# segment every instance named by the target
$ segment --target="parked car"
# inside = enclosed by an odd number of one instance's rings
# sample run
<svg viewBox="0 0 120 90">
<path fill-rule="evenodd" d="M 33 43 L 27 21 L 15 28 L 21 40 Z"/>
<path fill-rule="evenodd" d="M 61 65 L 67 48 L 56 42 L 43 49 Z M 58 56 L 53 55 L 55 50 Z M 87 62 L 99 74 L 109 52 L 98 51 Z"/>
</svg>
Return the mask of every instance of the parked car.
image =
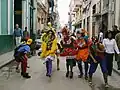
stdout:
<svg viewBox="0 0 120 90">
<path fill-rule="evenodd" d="M 36 50 L 39 50 L 41 47 L 42 41 L 39 39 L 37 39 L 35 40 L 36 44 Z"/>
</svg>

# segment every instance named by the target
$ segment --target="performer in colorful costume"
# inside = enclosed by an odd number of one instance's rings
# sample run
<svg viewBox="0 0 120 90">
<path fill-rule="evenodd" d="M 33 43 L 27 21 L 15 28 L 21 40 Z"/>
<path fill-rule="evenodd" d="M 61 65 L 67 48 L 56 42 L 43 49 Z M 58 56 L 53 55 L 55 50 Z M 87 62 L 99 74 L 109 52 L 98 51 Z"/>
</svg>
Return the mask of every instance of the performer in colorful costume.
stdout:
<svg viewBox="0 0 120 90">
<path fill-rule="evenodd" d="M 42 47 L 42 52 L 40 56 L 41 58 L 45 58 L 46 66 L 46 68 L 48 64 L 46 63 L 48 63 L 47 60 L 49 59 L 54 60 L 55 58 L 57 47 L 57 39 L 54 31 L 52 30 L 54 29 L 49 29 L 48 32 L 47 30 L 45 34 L 44 32 L 44 36 L 42 38 L 42 42 L 41 49 Z M 52 70 L 47 70 L 46 76 L 49 76 L 50 78 Z M 52 67 L 52 63 L 51 66 L 50 67 Z M 49 68 L 51 69 L 53 68 Z M 48 69 L 48 68 L 47 67 L 47 69 Z"/>
<path fill-rule="evenodd" d="M 92 78 L 94 73 L 95 73 L 98 66 L 98 64 L 100 64 L 101 70 L 102 71 L 105 84 L 105 87 L 108 87 L 108 80 L 107 75 L 108 77 L 107 73 L 108 73 L 106 66 L 106 63 L 104 51 L 104 45 L 97 41 L 99 40 L 95 37 L 96 38 L 92 38 L 93 43 L 91 44 L 89 48 L 90 50 L 91 61 L 90 65 L 89 74 L 89 83 L 92 84 Z"/>
<path fill-rule="evenodd" d="M 74 55 L 76 55 L 76 52 L 74 48 L 74 39 L 70 36 L 67 28 L 65 26 L 62 30 L 63 39 L 62 39 L 60 43 L 63 49 L 63 50 L 60 55 L 62 56 L 66 56 L 66 66 L 67 70 L 66 77 L 68 77 L 70 75 L 71 80 L 73 77 L 73 68 L 76 64 L 76 63 Z M 70 67 L 70 72 L 69 70 Z"/>
<path fill-rule="evenodd" d="M 89 77 L 87 76 L 88 72 L 88 64 L 87 60 L 89 55 L 88 44 L 88 36 L 85 36 L 85 32 L 81 31 L 82 32 L 78 31 L 76 34 L 77 36 L 77 40 L 75 42 L 75 46 L 78 50 L 78 54 L 77 52 L 76 58 L 78 63 L 78 67 L 80 71 L 80 75 L 77 76 L 80 78 L 84 77 L 83 76 L 82 62 L 84 62 L 85 72 L 85 79 L 86 79 Z"/>
<path fill-rule="evenodd" d="M 55 36 L 55 40 L 54 40 L 55 44 L 57 43 L 57 35 L 56 35 L 55 29 L 52 27 L 52 24 L 49 22 L 47 28 L 45 29 L 43 34 L 41 38 L 42 42 L 48 42 L 48 41 L 50 38 L 49 39 L 48 32 L 49 30 L 52 30 L 52 32 L 54 32 L 53 37 Z M 58 57 L 58 54 L 55 54 L 56 58 L 57 58 L 57 70 L 60 70 L 59 63 L 60 62 Z M 57 46 L 57 49 L 58 49 L 58 46 Z M 56 48 L 56 46 L 55 47 Z M 58 44 L 57 45 L 58 45 Z M 46 53 L 47 54 L 47 53 Z"/>
</svg>

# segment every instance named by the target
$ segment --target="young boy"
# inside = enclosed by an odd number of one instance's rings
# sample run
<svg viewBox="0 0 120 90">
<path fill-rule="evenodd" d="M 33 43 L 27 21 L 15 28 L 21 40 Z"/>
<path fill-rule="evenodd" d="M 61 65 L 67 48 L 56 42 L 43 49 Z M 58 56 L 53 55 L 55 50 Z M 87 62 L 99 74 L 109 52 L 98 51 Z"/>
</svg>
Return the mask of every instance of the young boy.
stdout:
<svg viewBox="0 0 120 90">
<path fill-rule="evenodd" d="M 32 39 L 28 39 L 26 43 L 25 45 L 25 43 L 20 45 L 15 51 L 14 56 L 16 61 L 19 63 L 21 62 L 21 74 L 24 78 L 28 78 L 32 77 L 30 76 L 28 75 L 30 74 L 26 73 L 27 67 L 27 61 L 28 59 L 26 54 L 29 53 L 30 53 L 30 49 L 29 45 L 31 45 L 32 41 Z"/>
</svg>

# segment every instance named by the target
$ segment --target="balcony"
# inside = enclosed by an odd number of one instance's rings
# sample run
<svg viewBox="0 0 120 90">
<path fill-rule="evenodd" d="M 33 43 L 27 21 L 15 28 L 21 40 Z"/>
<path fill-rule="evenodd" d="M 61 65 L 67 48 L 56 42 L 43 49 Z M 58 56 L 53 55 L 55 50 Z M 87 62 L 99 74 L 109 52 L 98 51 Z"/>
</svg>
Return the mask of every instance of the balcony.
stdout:
<svg viewBox="0 0 120 90">
<path fill-rule="evenodd" d="M 75 12 L 78 11 L 79 8 L 82 4 L 82 0 L 74 0 L 73 10 L 71 11 Z"/>
<path fill-rule="evenodd" d="M 88 1 L 84 1 L 82 7 L 83 5 L 83 12 L 87 10 L 87 8 L 88 10 L 91 4 L 92 0 L 86 0 Z"/>
</svg>

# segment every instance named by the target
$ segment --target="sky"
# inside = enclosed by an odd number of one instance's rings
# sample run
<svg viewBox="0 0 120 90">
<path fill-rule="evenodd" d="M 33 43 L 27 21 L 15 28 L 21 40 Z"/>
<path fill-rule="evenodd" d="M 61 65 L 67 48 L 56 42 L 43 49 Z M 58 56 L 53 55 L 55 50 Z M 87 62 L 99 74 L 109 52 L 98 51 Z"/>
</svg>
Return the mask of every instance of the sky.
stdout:
<svg viewBox="0 0 120 90">
<path fill-rule="evenodd" d="M 66 24 L 67 24 L 68 20 L 68 16 L 69 8 L 70 0 L 58 0 L 58 10 L 60 17 L 60 22 L 62 26 Z"/>
</svg>

